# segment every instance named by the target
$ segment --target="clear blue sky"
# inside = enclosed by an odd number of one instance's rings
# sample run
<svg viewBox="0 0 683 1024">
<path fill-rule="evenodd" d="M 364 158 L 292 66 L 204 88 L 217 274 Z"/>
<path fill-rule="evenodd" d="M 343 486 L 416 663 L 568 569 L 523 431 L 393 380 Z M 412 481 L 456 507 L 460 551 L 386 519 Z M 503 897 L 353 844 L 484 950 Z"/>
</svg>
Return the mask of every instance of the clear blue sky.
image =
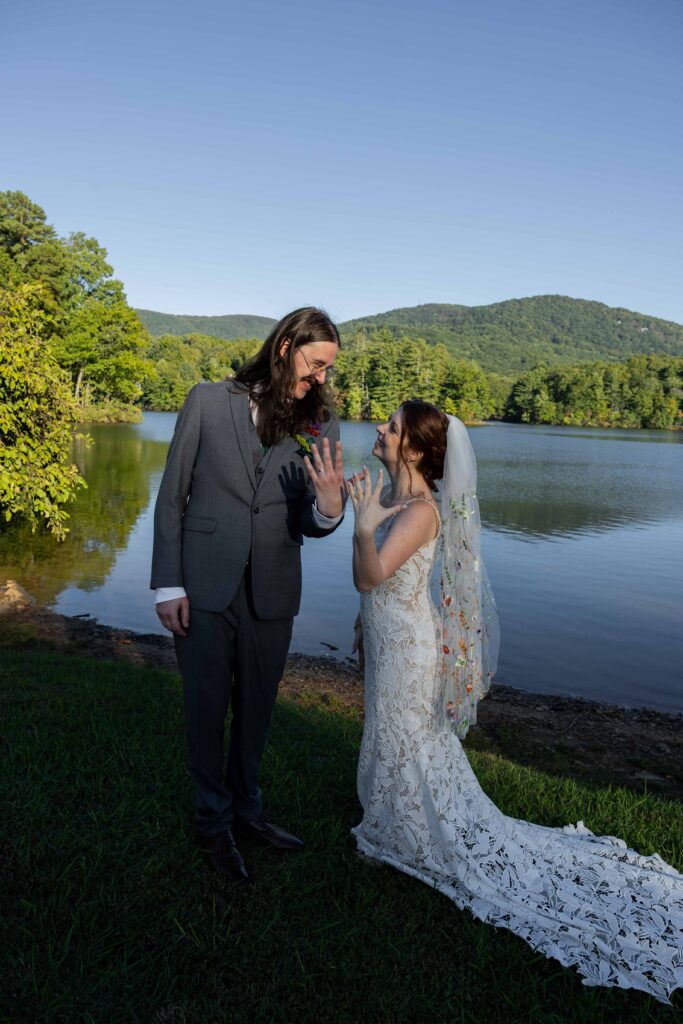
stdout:
<svg viewBox="0 0 683 1024">
<path fill-rule="evenodd" d="M 558 293 L 592 299 L 683 322 L 683 219 L 682 42 L 683 8 L 678 0 L 527 0 L 375 2 L 371 0 L 250 0 L 246 3 L 128 0 L 112 3 L 31 0 L 2 6 L 0 189 L 20 189 L 44 207 L 57 231 L 84 230 L 105 245 L 132 304 L 168 312 L 201 314 L 248 313 L 277 316 L 300 304 L 322 304 L 338 320 L 424 302 L 483 304 L 533 294 Z"/>
</svg>

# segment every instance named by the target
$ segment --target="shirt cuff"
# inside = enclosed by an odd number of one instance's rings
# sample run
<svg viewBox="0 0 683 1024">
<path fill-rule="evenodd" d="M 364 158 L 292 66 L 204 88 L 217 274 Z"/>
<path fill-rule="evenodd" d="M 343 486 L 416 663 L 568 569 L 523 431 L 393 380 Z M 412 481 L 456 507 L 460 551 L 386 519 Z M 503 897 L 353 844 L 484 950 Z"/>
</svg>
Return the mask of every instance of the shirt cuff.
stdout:
<svg viewBox="0 0 683 1024">
<path fill-rule="evenodd" d="M 342 520 L 344 513 L 332 518 L 324 516 L 319 510 L 317 506 L 317 501 L 314 501 L 312 512 L 314 521 L 316 525 L 322 528 L 330 528 L 337 525 Z"/>
<path fill-rule="evenodd" d="M 165 587 L 163 588 L 157 588 L 155 592 L 155 605 L 161 602 L 187 597 L 184 587 Z"/>
</svg>

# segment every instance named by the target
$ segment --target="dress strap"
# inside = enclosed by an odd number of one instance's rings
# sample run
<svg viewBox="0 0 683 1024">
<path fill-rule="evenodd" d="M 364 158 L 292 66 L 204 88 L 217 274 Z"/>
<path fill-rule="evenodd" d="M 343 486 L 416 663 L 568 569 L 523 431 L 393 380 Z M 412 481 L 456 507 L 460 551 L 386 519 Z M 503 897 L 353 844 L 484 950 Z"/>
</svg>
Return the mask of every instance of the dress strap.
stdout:
<svg viewBox="0 0 683 1024">
<path fill-rule="evenodd" d="M 441 517 L 438 509 L 435 503 L 426 498 L 422 497 L 415 497 L 405 502 L 404 505 L 407 505 L 413 502 L 418 501 L 423 501 L 430 505 L 434 512 L 436 516 L 437 520 L 437 534 L 440 529 L 441 525 Z"/>
</svg>

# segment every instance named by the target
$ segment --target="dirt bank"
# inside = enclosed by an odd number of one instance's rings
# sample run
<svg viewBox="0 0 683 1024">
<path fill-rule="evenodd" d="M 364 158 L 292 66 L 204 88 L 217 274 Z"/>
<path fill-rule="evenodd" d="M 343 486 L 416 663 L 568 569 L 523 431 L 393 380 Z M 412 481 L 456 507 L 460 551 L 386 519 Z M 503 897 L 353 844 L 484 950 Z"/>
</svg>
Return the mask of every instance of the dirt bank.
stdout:
<svg viewBox="0 0 683 1024">
<path fill-rule="evenodd" d="M 466 741 L 469 748 L 484 749 L 556 774 L 654 792 L 669 798 L 683 799 L 683 716 L 644 709 L 628 709 L 602 703 L 552 695 L 530 694 L 496 683 L 480 707 L 479 722 Z M 34 647 L 46 646 L 99 658 L 122 659 L 138 664 L 176 670 L 172 639 L 154 634 L 145 635 L 101 625 L 87 617 L 63 617 L 31 604 L 22 593 L 13 608 L 6 608 L 0 627 L 5 635 L 4 645 Z M 362 681 L 355 666 L 332 658 L 291 655 L 280 691 L 300 701 L 310 696 L 361 711 L 363 703 Z"/>
</svg>

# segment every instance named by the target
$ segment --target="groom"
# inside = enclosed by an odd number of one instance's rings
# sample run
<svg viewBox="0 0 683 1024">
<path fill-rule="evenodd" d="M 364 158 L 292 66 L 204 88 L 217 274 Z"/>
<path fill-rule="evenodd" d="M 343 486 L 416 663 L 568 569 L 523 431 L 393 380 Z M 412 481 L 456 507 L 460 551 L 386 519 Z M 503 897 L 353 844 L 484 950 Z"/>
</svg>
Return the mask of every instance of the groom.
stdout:
<svg viewBox="0 0 683 1024">
<path fill-rule="evenodd" d="M 156 503 L 151 585 L 156 591 L 156 610 L 163 625 L 173 632 L 183 688 L 188 767 L 194 784 L 198 840 L 216 869 L 233 881 L 247 881 L 248 873 L 236 843 L 234 828 L 281 849 L 301 849 L 304 843 L 264 817 L 258 780 L 259 766 L 300 600 L 302 535 L 319 538 L 332 532 L 342 519 L 345 493 L 339 427 L 329 408 L 324 382 L 340 348 L 337 329 L 324 312 L 308 307 L 289 313 L 275 326 L 257 354 L 229 381 L 195 385 L 178 417 Z M 225 777 L 223 773 L 223 731 L 229 705 L 233 712 Z"/>
</svg>

